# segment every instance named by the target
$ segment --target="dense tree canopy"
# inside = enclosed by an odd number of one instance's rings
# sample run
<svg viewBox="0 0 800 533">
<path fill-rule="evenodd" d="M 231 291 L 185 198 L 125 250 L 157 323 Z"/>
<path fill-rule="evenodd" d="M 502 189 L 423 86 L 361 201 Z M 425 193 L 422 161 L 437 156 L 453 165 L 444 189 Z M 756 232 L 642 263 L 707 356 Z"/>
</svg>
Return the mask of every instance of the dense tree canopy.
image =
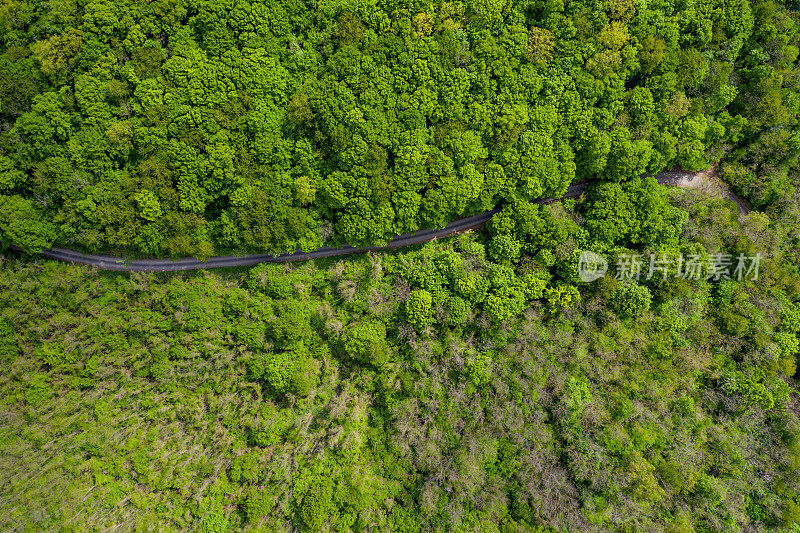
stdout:
<svg viewBox="0 0 800 533">
<path fill-rule="evenodd" d="M 796 0 L 479 0 L 449 1 L 163 0 L 0 0 L 0 392 L 0 530 L 126 530 L 552 533 L 566 531 L 800 531 L 800 430 L 797 377 L 800 326 L 799 41 Z M 31 253 L 56 243 L 86 250 L 153 256 L 208 256 L 225 252 L 310 250 L 328 244 L 373 244 L 501 205 L 485 229 L 409 250 L 300 264 L 270 264 L 234 271 L 144 275 L 112 274 L 34 259 L 6 248 L 10 242 Z M 740 217 L 730 202 L 710 200 L 696 191 L 667 190 L 643 175 L 674 167 L 695 171 L 711 167 L 758 210 Z M 746 256 L 764 258 L 757 278 L 738 279 L 722 268 Z M 604 259 L 609 271 L 590 283 L 581 277 L 586 251 Z M 596 179 L 582 198 L 542 204 L 578 180 Z"/>
<path fill-rule="evenodd" d="M 310 3 L 298 0 L 213 2 L 176 0 L 106 2 L 21 0 L 4 4 L 0 26 L 0 195 L 26 199 L 26 216 L 34 216 L 28 235 L 2 224 L 2 235 L 32 251 L 53 242 L 94 250 L 154 255 L 208 255 L 230 249 L 280 251 L 316 248 L 325 242 L 382 243 L 395 234 L 444 224 L 458 216 L 487 209 L 502 201 L 559 195 L 573 180 L 598 177 L 615 183 L 675 165 L 696 171 L 723 158 L 722 172 L 760 206 L 788 197 L 796 162 L 798 32 L 793 11 L 772 0 L 714 0 L 706 3 L 470 0 L 465 2 Z"/>
</svg>

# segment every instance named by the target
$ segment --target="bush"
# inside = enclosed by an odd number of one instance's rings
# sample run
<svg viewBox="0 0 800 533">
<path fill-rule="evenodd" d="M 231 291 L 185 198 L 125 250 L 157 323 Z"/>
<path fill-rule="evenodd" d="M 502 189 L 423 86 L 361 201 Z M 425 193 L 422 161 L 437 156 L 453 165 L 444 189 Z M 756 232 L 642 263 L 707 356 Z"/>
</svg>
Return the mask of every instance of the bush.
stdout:
<svg viewBox="0 0 800 533">
<path fill-rule="evenodd" d="M 475 305 L 482 303 L 486 298 L 489 288 L 489 281 L 484 277 L 477 275 L 472 275 L 460 278 L 455 283 L 455 288 L 458 293 Z"/>
<path fill-rule="evenodd" d="M 158 221 L 162 216 L 162 210 L 157 196 L 152 191 L 146 190 L 141 190 L 133 195 L 133 199 L 137 203 L 139 210 L 139 216 L 148 221 Z"/>
<path fill-rule="evenodd" d="M 256 489 L 252 489 L 249 493 L 244 503 L 244 510 L 249 522 L 257 523 L 261 518 L 271 512 L 275 504 L 275 499 L 274 492 Z"/>
<path fill-rule="evenodd" d="M 487 353 L 477 353 L 474 357 L 467 365 L 468 375 L 470 379 L 477 387 L 481 387 L 487 384 L 491 381 L 493 360 L 491 354 Z"/>
<path fill-rule="evenodd" d="M 517 316 L 525 308 L 526 304 L 525 294 L 519 290 L 504 290 L 497 294 L 493 294 L 487 297 L 485 303 L 485 307 L 486 311 L 494 323 L 499 323 Z"/>
<path fill-rule="evenodd" d="M 440 254 L 436 259 L 436 264 L 440 273 L 448 280 L 452 282 L 463 274 L 463 261 L 461 255 L 453 251 L 448 251 Z"/>
<path fill-rule="evenodd" d="M 773 337 L 779 348 L 779 362 L 778 360 L 779 371 L 786 375 L 790 376 L 794 375 L 796 368 L 795 357 L 800 349 L 800 345 L 796 333 L 784 332 L 777 332 Z"/>
<path fill-rule="evenodd" d="M 580 293 L 576 286 L 561 284 L 551 287 L 546 287 L 543 293 L 551 310 L 555 311 L 563 308 L 567 308 L 578 302 L 580 299 Z"/>
<path fill-rule="evenodd" d="M 294 350 L 283 352 L 267 352 L 254 355 L 248 363 L 248 374 L 250 379 L 264 382 L 270 389 L 279 394 L 288 392 L 305 397 L 318 382 L 317 366 L 314 360 L 307 355 L 307 350 L 301 345 Z"/>
<path fill-rule="evenodd" d="M 41 213 L 36 209 L 31 201 L 17 196 L 6 196 L 0 195 L 0 238 L 8 244 L 13 243 L 29 253 L 37 253 L 52 245 L 57 236 L 55 226 L 48 221 L 44 220 Z"/>
<path fill-rule="evenodd" d="M 664 491 L 660 486 L 654 475 L 655 469 L 650 462 L 641 455 L 639 451 L 634 451 L 631 457 L 628 469 L 631 476 L 630 485 L 629 485 L 632 492 L 639 500 L 646 503 L 660 501 L 665 495 Z"/>
<path fill-rule="evenodd" d="M 311 336 L 310 313 L 304 302 L 295 300 L 291 300 L 282 303 L 279 307 L 278 311 L 278 315 L 271 325 L 271 331 L 277 345 L 282 348 L 289 348 L 300 342 L 307 340 Z"/>
<path fill-rule="evenodd" d="M 421 329 L 433 323 L 432 295 L 427 291 L 423 289 L 418 289 L 411 292 L 406 302 L 406 314 L 408 321 L 418 329 Z"/>
<path fill-rule="evenodd" d="M 511 236 L 506 234 L 498 234 L 493 237 L 488 248 L 489 256 L 496 262 L 505 264 L 518 261 L 519 260 L 522 247 L 522 243 Z"/>
<path fill-rule="evenodd" d="M 452 326 L 461 326 L 467 323 L 469 312 L 469 307 L 467 302 L 463 298 L 456 296 L 452 296 L 447 299 L 445 306 L 448 313 L 448 323 Z"/>
<path fill-rule="evenodd" d="M 790 499 L 785 499 L 782 512 L 782 522 L 784 527 L 793 528 L 792 531 L 796 531 L 800 526 L 800 503 Z"/>
<path fill-rule="evenodd" d="M 282 267 L 274 264 L 264 263 L 254 267 L 249 271 L 247 283 L 248 288 L 252 290 L 261 292 L 273 298 L 280 300 L 287 300 L 293 298 L 298 292 L 297 288 L 313 283 L 310 277 L 305 271 L 285 272 Z"/>
<path fill-rule="evenodd" d="M 14 328 L 11 323 L 7 320 L 0 318 L 0 362 L 12 362 L 19 352 L 19 349 Z"/>
<path fill-rule="evenodd" d="M 695 470 L 688 468 L 670 460 L 667 460 L 660 463 L 657 469 L 660 476 L 672 487 L 675 492 L 682 494 L 690 494 L 694 488 L 698 478 L 698 474 Z"/>
<path fill-rule="evenodd" d="M 24 396 L 27 403 L 34 406 L 42 404 L 51 396 L 52 392 L 50 384 L 50 378 L 47 374 L 41 373 L 35 373 L 31 378 L 27 389 Z"/>
<path fill-rule="evenodd" d="M 633 283 L 623 284 L 613 297 L 612 304 L 619 314 L 623 317 L 628 318 L 642 315 L 645 312 L 650 308 L 652 297 L 650 291 L 647 287 Z"/>
<path fill-rule="evenodd" d="M 800 332 L 800 308 L 796 305 L 787 302 L 785 307 L 782 312 L 781 321 L 781 329 L 791 333 L 796 333 Z"/>
<path fill-rule="evenodd" d="M 742 375 L 737 382 L 737 391 L 743 396 L 746 403 L 751 406 L 758 406 L 765 410 L 772 409 L 775 405 L 775 399 L 771 391 L 761 382 L 756 380 L 753 376 L 747 375 Z"/>
<path fill-rule="evenodd" d="M 303 397 L 308 395 L 313 388 L 318 384 L 318 379 L 317 366 L 314 360 L 308 357 L 300 355 L 293 363 L 289 387 L 289 391 L 296 395 Z"/>
<path fill-rule="evenodd" d="M 251 484 L 259 482 L 263 473 L 261 465 L 259 461 L 261 455 L 256 451 L 235 457 L 231 463 L 230 474 L 230 479 L 235 482 L 251 483 Z"/>
<path fill-rule="evenodd" d="M 334 507 L 332 499 L 332 486 L 330 482 L 321 481 L 314 484 L 307 490 L 299 507 L 298 511 L 298 515 L 307 529 L 311 531 L 319 531 L 325 523 L 329 519 Z"/>
<path fill-rule="evenodd" d="M 230 530 L 229 523 L 224 513 L 220 510 L 213 510 L 215 511 L 206 512 L 202 518 L 199 528 L 199 533 L 226 533 Z"/>
<path fill-rule="evenodd" d="M 554 266 L 556 262 L 556 258 L 552 251 L 548 249 L 540 249 L 536 254 L 535 258 L 543 267 L 548 268 Z"/>
<path fill-rule="evenodd" d="M 272 389 L 276 392 L 281 393 L 287 391 L 290 382 L 292 367 L 290 358 L 288 352 L 274 352 L 271 351 L 255 355 L 248 363 L 248 372 L 252 380 L 262 380 Z"/>
<path fill-rule="evenodd" d="M 355 324 L 346 331 L 343 337 L 343 346 L 346 353 L 355 360 L 378 367 L 384 365 L 388 360 L 389 349 L 386 340 L 386 329 L 382 322 L 371 320 Z"/>
</svg>

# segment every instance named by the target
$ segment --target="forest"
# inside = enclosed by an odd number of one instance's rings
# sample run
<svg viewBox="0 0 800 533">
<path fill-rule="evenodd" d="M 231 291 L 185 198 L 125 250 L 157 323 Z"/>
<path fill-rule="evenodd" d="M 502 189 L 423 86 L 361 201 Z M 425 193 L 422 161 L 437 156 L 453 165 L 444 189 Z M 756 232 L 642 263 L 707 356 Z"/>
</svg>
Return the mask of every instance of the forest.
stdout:
<svg viewBox="0 0 800 533">
<path fill-rule="evenodd" d="M 6 371 L 0 374 L 0 529 L 12 531 L 253 531 L 554 533 L 568 531 L 665 532 L 800 531 L 800 406 L 797 381 L 800 281 L 778 223 L 755 211 L 739 222 L 735 207 L 692 190 L 666 189 L 647 179 L 560 203 L 517 205 L 498 214 L 487 229 L 394 252 L 227 270 L 170 274 L 116 273 L 8 254 L 0 265 L 0 357 Z M 576 278 L 576 253 L 587 248 L 614 260 L 626 253 L 692 254 L 741 253 L 765 257 L 757 279 L 690 279 L 675 274 L 620 281 L 610 274 L 588 284 Z M 589 230 L 603 221 L 608 204 L 627 206 L 631 224 L 603 235 Z M 666 221 L 647 238 L 638 228 L 652 226 L 653 212 Z"/>
<path fill-rule="evenodd" d="M 448 2 L 376 0 L 301 1 L 191 0 L 3 0 L 0 16 L 0 238 L 33 252 L 54 244 L 87 251 L 151 257 L 211 256 L 225 253 L 307 251 L 325 244 L 381 244 L 396 234 L 443 226 L 451 220 L 509 202 L 559 195 L 574 181 L 595 178 L 617 182 L 673 167 L 694 171 L 718 164 L 720 175 L 759 209 L 789 221 L 796 216 L 794 175 L 800 141 L 794 129 L 799 111 L 797 5 L 766 0 L 478 0 Z"/>
<path fill-rule="evenodd" d="M 0 0 L 0 531 L 154 531 L 330 533 L 800 532 L 800 174 L 800 32 L 797 0 L 409 0 Z M 498 208 L 484 228 L 400 249 L 309 261 L 173 273 L 122 273 L 46 260 L 37 253 L 52 246 L 128 258 L 168 258 L 310 251 L 323 246 L 384 244 L 394 236 Z M 651 176 L 666 169 L 700 172 L 748 202 L 747 211 L 700 188 L 666 188 Z M 589 184 L 582 196 L 544 203 L 578 182 Z M 597 276 L 584 277 L 588 257 Z"/>
</svg>

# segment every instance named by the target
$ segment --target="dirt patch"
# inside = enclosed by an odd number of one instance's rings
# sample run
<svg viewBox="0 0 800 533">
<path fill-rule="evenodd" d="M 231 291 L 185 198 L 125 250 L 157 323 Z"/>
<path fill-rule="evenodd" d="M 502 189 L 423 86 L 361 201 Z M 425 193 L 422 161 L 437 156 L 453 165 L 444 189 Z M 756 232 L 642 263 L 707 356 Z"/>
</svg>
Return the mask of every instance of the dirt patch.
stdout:
<svg viewBox="0 0 800 533">
<path fill-rule="evenodd" d="M 695 189 L 703 192 L 714 198 L 722 199 L 732 201 L 736 203 L 738 214 L 740 221 L 750 212 L 751 208 L 748 202 L 740 198 L 731 191 L 730 186 L 716 175 L 716 165 L 701 172 L 693 173 L 681 173 L 673 183 L 675 186 Z"/>
</svg>

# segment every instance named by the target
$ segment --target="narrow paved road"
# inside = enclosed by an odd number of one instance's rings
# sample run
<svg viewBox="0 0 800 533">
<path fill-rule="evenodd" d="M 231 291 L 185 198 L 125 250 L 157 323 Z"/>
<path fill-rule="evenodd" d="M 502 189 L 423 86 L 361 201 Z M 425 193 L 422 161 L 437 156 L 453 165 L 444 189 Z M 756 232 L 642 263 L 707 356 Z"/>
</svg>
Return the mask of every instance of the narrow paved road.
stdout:
<svg viewBox="0 0 800 533">
<path fill-rule="evenodd" d="M 486 223 L 501 208 L 496 208 L 488 212 L 454 221 L 441 230 L 423 230 L 394 237 L 386 246 L 374 246 L 359 248 L 348 246 L 337 248 L 324 247 L 311 252 L 299 252 L 275 256 L 267 254 L 213 257 L 203 261 L 192 258 L 185 258 L 174 261 L 167 259 L 127 259 L 111 256 L 86 254 L 63 248 L 51 248 L 43 251 L 42 255 L 48 258 L 74 263 L 84 264 L 107 270 L 135 272 L 154 271 L 178 271 L 243 266 L 248 266 L 264 262 L 279 262 L 298 261 L 373 251 L 387 250 L 425 242 L 478 227 Z M 698 188 L 707 186 L 709 178 L 702 173 L 695 173 L 666 171 L 654 175 L 659 182 L 665 185 Z M 561 198 L 542 198 L 535 203 L 545 203 L 566 198 L 579 196 L 588 190 L 590 183 L 580 183 L 570 186 Z M 728 192 L 729 198 L 736 202 L 741 218 L 748 210 L 745 203 Z"/>
</svg>

